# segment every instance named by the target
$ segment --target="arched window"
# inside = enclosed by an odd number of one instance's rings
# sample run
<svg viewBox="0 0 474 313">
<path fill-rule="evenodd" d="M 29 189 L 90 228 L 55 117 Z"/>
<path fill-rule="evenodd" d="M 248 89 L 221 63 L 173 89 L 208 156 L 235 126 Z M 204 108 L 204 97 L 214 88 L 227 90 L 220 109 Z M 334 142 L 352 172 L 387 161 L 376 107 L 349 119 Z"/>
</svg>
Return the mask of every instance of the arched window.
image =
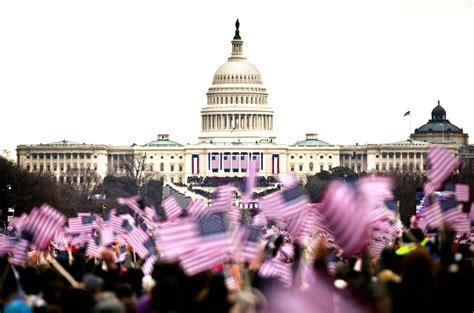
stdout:
<svg viewBox="0 0 474 313">
<path fill-rule="evenodd" d="M 164 170 L 164 163 L 160 163 L 160 171 L 163 172 Z"/>
<path fill-rule="evenodd" d="M 309 165 L 309 170 L 312 172 L 314 168 L 313 162 L 310 162 Z"/>
</svg>

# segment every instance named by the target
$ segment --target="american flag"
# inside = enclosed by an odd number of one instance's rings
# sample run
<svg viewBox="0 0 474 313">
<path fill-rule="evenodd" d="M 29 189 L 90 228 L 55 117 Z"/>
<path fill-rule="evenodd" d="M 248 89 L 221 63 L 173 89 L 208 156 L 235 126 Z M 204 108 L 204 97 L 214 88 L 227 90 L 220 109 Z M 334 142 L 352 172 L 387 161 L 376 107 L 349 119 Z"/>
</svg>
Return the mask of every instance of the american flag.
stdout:
<svg viewBox="0 0 474 313">
<path fill-rule="evenodd" d="M 195 218 L 198 218 L 202 216 L 206 215 L 207 208 L 206 204 L 202 201 L 198 199 L 196 199 L 191 202 L 186 209 L 188 214 L 189 215 Z"/>
<path fill-rule="evenodd" d="M 280 281 L 287 288 L 291 287 L 293 279 L 293 274 L 290 265 L 283 262 L 277 259 L 272 259 L 264 261 L 259 270 L 259 275 L 263 277 L 273 277 Z"/>
<path fill-rule="evenodd" d="M 51 243 L 56 249 L 63 250 L 67 248 L 67 244 L 71 241 L 72 235 L 67 232 L 67 228 L 60 228 L 56 233 Z"/>
<path fill-rule="evenodd" d="M 424 187 L 424 191 L 425 195 L 428 195 L 439 189 L 442 184 L 451 174 L 459 165 L 459 159 L 456 155 L 439 145 L 433 145 L 428 152 L 429 179 Z"/>
<path fill-rule="evenodd" d="M 304 194 L 303 188 L 299 185 L 297 185 L 292 188 L 281 191 L 273 194 L 267 197 L 262 199 L 259 204 L 260 209 L 269 217 L 274 218 L 290 219 L 295 217 L 299 215 L 306 207 L 309 202 Z"/>
<path fill-rule="evenodd" d="M 333 232 L 338 243 L 344 251 L 344 255 L 350 255 L 366 246 L 369 231 L 368 226 L 369 222 L 368 213 L 365 207 L 358 205 L 357 199 L 356 190 L 351 187 L 347 184 L 339 181 L 333 181 L 329 185 L 324 197 L 323 205 L 321 211 L 329 227 Z"/>
<path fill-rule="evenodd" d="M 163 201 L 163 205 L 162 207 L 163 211 L 161 212 L 158 210 L 156 211 L 158 216 L 159 220 L 163 220 L 172 221 L 174 220 L 181 215 L 183 211 L 180 205 L 173 196 L 169 196 Z M 164 217 L 163 215 L 162 213 L 164 213 Z"/>
<path fill-rule="evenodd" d="M 467 213 L 461 213 L 456 220 L 455 220 L 451 222 L 451 226 L 455 229 L 455 231 L 461 234 L 465 234 L 465 233 L 469 234 L 471 230 L 471 224 L 469 219 Z"/>
<path fill-rule="evenodd" d="M 436 200 L 435 201 L 424 207 L 421 212 L 422 217 L 426 220 L 427 224 L 432 228 L 436 228 L 439 227 L 442 223 L 443 219 L 442 212 L 440 207 L 440 203 Z"/>
<path fill-rule="evenodd" d="M 154 267 L 155 264 L 158 259 L 159 258 L 155 255 L 150 255 L 152 256 L 147 257 L 145 261 L 142 266 L 142 271 L 144 275 L 151 275 L 153 271 Z"/>
<path fill-rule="evenodd" d="M 77 233 L 90 232 L 94 229 L 99 229 L 98 224 L 96 220 L 97 215 L 85 215 L 87 216 L 83 216 L 73 217 L 68 219 L 69 231 L 69 232 L 73 233 Z"/>
<path fill-rule="evenodd" d="M 89 239 L 88 241 L 87 248 L 85 254 L 89 256 L 98 257 L 102 256 L 101 255 L 101 248 L 102 246 L 101 241 L 101 237 L 99 233 L 95 232 Z"/>
<path fill-rule="evenodd" d="M 241 163 L 240 161 L 241 168 L 244 172 L 246 171 L 248 167 L 248 163 L 249 159 L 248 158 L 248 154 L 244 153 L 242 154 L 241 155 Z"/>
<path fill-rule="evenodd" d="M 123 237 L 127 242 L 141 258 L 145 258 L 147 255 L 156 253 L 155 243 L 153 239 L 148 236 L 143 229 L 134 226 L 129 223 L 128 220 L 123 220 L 122 225 L 122 229 Z"/>
<path fill-rule="evenodd" d="M 386 245 L 385 239 L 375 239 L 373 237 L 369 244 L 369 251 L 373 258 L 374 258 L 378 259 Z"/>
<path fill-rule="evenodd" d="M 213 170 L 217 170 L 219 167 L 219 155 L 217 154 L 212 154 L 211 159 L 211 166 Z"/>
<path fill-rule="evenodd" d="M 212 198 L 211 202 L 209 206 L 209 213 L 220 212 L 222 212 L 230 210 L 232 205 L 232 202 L 234 198 L 233 191 L 233 187 L 230 185 L 224 185 L 226 186 L 222 186 L 218 187 L 216 191 L 212 194 Z"/>
<path fill-rule="evenodd" d="M 226 211 L 226 215 L 227 221 L 231 224 L 237 225 L 238 224 L 242 222 L 242 211 L 239 207 L 232 205 L 228 211 Z"/>
<path fill-rule="evenodd" d="M 443 215 L 443 218 L 446 223 L 451 223 L 459 219 L 461 215 L 462 211 L 460 205 L 457 204 L 456 199 L 454 196 L 450 196 L 452 197 L 447 197 L 447 198 L 440 201 L 441 203 L 441 207 Z"/>
<path fill-rule="evenodd" d="M 393 187 L 393 180 L 389 177 L 371 176 L 367 176 L 358 180 L 356 184 L 357 190 L 357 195 L 359 203 L 370 210 L 375 209 L 383 205 L 385 201 L 393 199 L 393 195 L 392 191 Z"/>
<path fill-rule="evenodd" d="M 141 198 L 140 196 L 131 196 L 133 197 L 121 198 L 117 198 L 117 202 L 121 205 L 125 205 L 127 206 L 138 215 L 140 216 L 143 214 L 143 210 L 140 207 L 139 200 L 140 202 Z"/>
<path fill-rule="evenodd" d="M 469 220 L 472 222 L 474 222 L 474 202 L 472 202 L 470 207 L 469 216 Z"/>
<path fill-rule="evenodd" d="M 261 212 L 257 214 L 252 218 L 252 225 L 259 227 L 266 227 L 268 223 L 267 219 L 263 213 Z"/>
<path fill-rule="evenodd" d="M 13 265 L 20 266 L 24 266 L 25 262 L 26 262 L 27 258 L 28 249 L 29 245 L 28 241 L 17 237 L 10 237 L 9 240 L 9 252 L 8 261 Z"/>
<path fill-rule="evenodd" d="M 422 215 L 431 228 L 435 228 L 439 227 L 444 222 L 452 224 L 461 219 L 462 212 L 459 206 L 456 201 L 454 196 L 448 196 L 446 199 L 436 200 L 431 204 L 423 209 Z"/>
<path fill-rule="evenodd" d="M 465 184 L 456 184 L 455 187 L 455 194 L 458 202 L 469 202 L 469 195 L 470 197 L 469 190 L 469 185 Z"/>
<path fill-rule="evenodd" d="M 225 170 L 230 170 L 231 166 L 231 155 L 228 153 L 224 153 L 223 160 L 223 166 Z"/>
<path fill-rule="evenodd" d="M 253 161 L 250 164 L 249 170 L 247 176 L 241 185 L 242 197 L 243 201 L 247 201 L 251 200 L 253 193 L 256 181 L 257 166 L 258 166 L 257 162 Z"/>
<path fill-rule="evenodd" d="M 203 217 L 196 221 L 190 218 L 181 220 L 179 224 L 175 224 L 161 230 L 160 237 L 160 245 L 163 252 L 163 256 L 167 259 L 174 259 L 184 253 L 198 249 L 217 249 L 221 251 L 221 254 L 229 248 L 233 241 L 228 230 L 228 224 L 222 212 Z"/>
<path fill-rule="evenodd" d="M 227 251 L 220 248 L 205 248 L 201 247 L 201 248 L 185 253 L 180 256 L 180 263 L 187 275 L 192 276 L 212 268 L 218 265 L 223 264 L 226 258 L 226 253 Z"/>
<path fill-rule="evenodd" d="M 287 188 L 291 188 L 297 185 L 298 184 L 298 180 L 296 176 L 292 174 L 286 173 L 281 173 L 283 174 L 279 174 L 277 178 L 278 180 L 283 186 Z"/>
<path fill-rule="evenodd" d="M 286 228 L 288 232 L 289 233 L 295 238 L 301 238 L 305 229 L 304 227 L 307 221 L 307 210 L 306 208 L 296 213 L 291 217 L 285 219 Z"/>
<path fill-rule="evenodd" d="M 27 213 L 23 213 L 21 216 L 17 217 L 12 217 L 11 221 L 9 223 L 9 228 L 13 228 L 18 234 L 22 231 L 28 221 L 28 215 Z"/>
<path fill-rule="evenodd" d="M 80 246 L 84 243 L 88 241 L 91 236 L 91 233 L 89 232 L 87 233 L 72 233 L 71 235 L 71 239 L 70 243 L 75 246 Z"/>
<path fill-rule="evenodd" d="M 259 172 L 260 168 L 260 153 L 255 153 L 257 154 L 254 154 L 252 158 L 254 163 L 258 164 L 256 166 L 256 172 Z"/>
<path fill-rule="evenodd" d="M 8 255 L 8 260 L 11 264 L 21 266 L 25 264 L 27 256 L 28 248 L 29 245 L 27 241 L 18 237 L 11 237 L 4 234 L 0 234 L 0 256 L 4 256 Z"/>
<path fill-rule="evenodd" d="M 121 224 L 120 218 L 116 215 L 116 210 L 114 209 L 106 209 L 104 212 L 104 224 L 102 232 L 102 246 L 106 247 L 107 246 L 117 241 L 116 234 L 116 230 Z"/>
<path fill-rule="evenodd" d="M 280 247 L 275 258 L 284 262 L 287 263 L 291 262 L 294 258 L 295 254 L 295 248 L 292 244 L 288 243 L 286 243 L 281 246 Z"/>
<path fill-rule="evenodd" d="M 36 245 L 38 249 L 42 250 L 46 247 L 54 237 L 57 231 L 63 227 L 66 222 L 66 217 L 48 205 L 45 204 L 38 208 L 34 208 L 29 215 L 26 223 L 22 232 L 22 236 L 29 239 L 30 242 Z"/>
</svg>

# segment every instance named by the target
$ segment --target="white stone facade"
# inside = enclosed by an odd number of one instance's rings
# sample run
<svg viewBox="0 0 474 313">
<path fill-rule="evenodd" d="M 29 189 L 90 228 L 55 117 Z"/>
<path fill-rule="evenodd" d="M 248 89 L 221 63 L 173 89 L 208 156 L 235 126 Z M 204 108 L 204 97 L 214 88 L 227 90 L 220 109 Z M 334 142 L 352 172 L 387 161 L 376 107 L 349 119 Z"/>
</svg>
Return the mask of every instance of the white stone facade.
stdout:
<svg viewBox="0 0 474 313">
<path fill-rule="evenodd" d="M 392 170 L 409 171 L 426 171 L 426 154 L 430 144 L 424 142 L 410 141 L 388 144 L 351 145 L 347 146 L 335 145 L 319 140 L 317 134 L 307 134 L 306 139 L 291 145 L 276 143 L 273 133 L 273 111 L 268 104 L 268 94 L 263 84 L 262 77 L 256 67 L 247 61 L 243 54 L 243 43 L 237 30 L 233 40 L 231 58 L 216 71 L 212 84 L 207 93 L 207 103 L 201 111 L 201 133 L 197 144 L 183 145 L 170 140 L 168 135 L 160 134 L 156 140 L 144 145 L 116 146 L 97 144 L 83 144 L 66 141 L 56 142 L 48 144 L 22 145 L 17 146 L 17 161 L 20 166 L 31 172 L 49 172 L 60 182 L 79 184 L 94 179 L 102 179 L 107 175 L 125 175 L 125 167 L 133 160 L 139 160 L 144 172 L 155 174 L 164 178 L 166 182 L 185 183 L 190 176 L 245 176 L 249 159 L 259 160 L 259 176 L 274 176 L 281 173 L 294 173 L 302 179 L 309 175 L 340 166 L 347 166 L 357 172 L 380 172 Z M 459 145 L 451 144 L 445 146 L 457 153 Z"/>
</svg>

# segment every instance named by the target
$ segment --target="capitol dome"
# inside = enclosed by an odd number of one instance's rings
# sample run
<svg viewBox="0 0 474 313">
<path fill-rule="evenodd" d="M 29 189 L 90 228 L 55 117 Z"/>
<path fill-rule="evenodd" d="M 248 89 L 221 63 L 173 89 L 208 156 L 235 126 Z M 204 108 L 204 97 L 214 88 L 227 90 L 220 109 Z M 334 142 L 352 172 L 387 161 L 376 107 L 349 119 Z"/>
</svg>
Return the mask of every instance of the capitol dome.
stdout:
<svg viewBox="0 0 474 313">
<path fill-rule="evenodd" d="M 226 62 L 218 68 L 213 77 L 212 84 L 207 93 L 207 106 L 201 110 L 202 120 L 202 130 L 200 140 L 211 142 L 227 142 L 273 141 L 273 110 L 268 106 L 267 99 L 268 94 L 263 84 L 262 77 L 256 66 L 247 61 L 243 53 L 243 41 L 240 36 L 239 29 L 240 24 L 237 19 L 235 35 L 232 41 L 232 50 L 231 55 Z"/>
<path fill-rule="evenodd" d="M 218 84 L 262 84 L 262 79 L 260 73 L 256 67 L 252 64 L 244 60 L 230 60 L 219 67 L 214 76 L 213 85 Z"/>
</svg>

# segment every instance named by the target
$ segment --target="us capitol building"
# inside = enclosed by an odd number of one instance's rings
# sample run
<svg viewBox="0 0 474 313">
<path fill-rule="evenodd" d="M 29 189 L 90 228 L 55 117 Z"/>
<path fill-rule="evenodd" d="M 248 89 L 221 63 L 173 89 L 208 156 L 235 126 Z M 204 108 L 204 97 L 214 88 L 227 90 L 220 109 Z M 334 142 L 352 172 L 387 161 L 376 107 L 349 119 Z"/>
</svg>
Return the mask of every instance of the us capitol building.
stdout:
<svg viewBox="0 0 474 313">
<path fill-rule="evenodd" d="M 125 164 L 139 160 L 143 170 L 163 177 L 165 182 L 186 183 L 190 176 L 245 176 L 250 160 L 257 160 L 259 164 L 259 175 L 266 177 L 291 172 L 303 179 L 318 172 L 340 166 L 348 167 L 357 172 L 410 171 L 426 171 L 426 154 L 430 144 L 434 142 L 442 143 L 450 150 L 459 153 L 461 147 L 468 144 L 468 135 L 446 119 L 446 111 L 438 104 L 432 112 L 432 120 L 414 131 L 409 140 L 386 144 L 344 145 L 331 144 L 319 139 L 317 134 L 307 134 L 305 139 L 292 144 L 278 144 L 273 131 L 274 112 L 267 100 L 268 95 L 258 68 L 246 60 L 237 20 L 235 35 L 231 42 L 232 50 L 227 62 L 217 69 L 207 93 L 207 104 L 201 109 L 201 132 L 197 143 L 184 145 L 171 140 L 168 134 L 159 134 L 155 140 L 143 145 L 113 146 L 102 144 L 77 143 L 65 140 L 46 144 L 21 145 L 17 146 L 17 163 L 30 172 L 50 172 L 60 182 L 79 184 L 96 177 L 103 178 L 107 175 L 125 175 Z"/>
</svg>

